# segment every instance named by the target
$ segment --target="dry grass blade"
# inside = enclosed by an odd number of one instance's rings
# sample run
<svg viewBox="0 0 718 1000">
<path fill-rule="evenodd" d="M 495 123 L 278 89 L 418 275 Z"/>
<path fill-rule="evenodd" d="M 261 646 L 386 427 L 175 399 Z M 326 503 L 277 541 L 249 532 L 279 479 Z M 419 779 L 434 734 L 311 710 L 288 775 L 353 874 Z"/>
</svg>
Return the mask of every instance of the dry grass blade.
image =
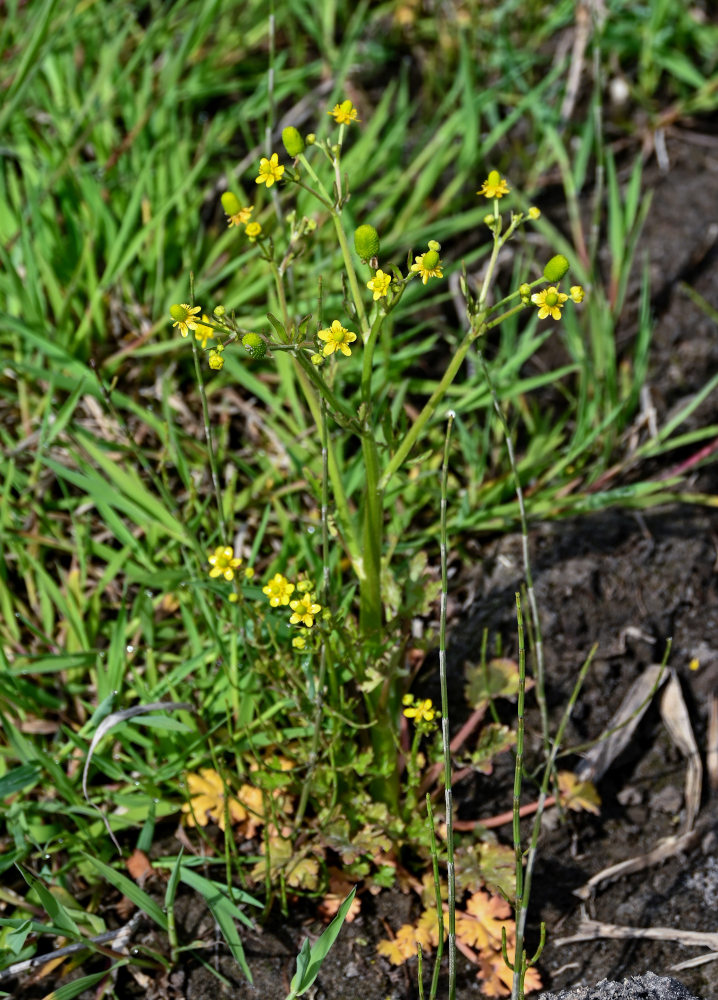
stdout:
<svg viewBox="0 0 718 1000">
<path fill-rule="evenodd" d="M 621 876 L 634 873 L 656 864 L 662 863 L 668 858 L 691 849 L 700 840 L 701 832 L 694 829 L 680 835 L 662 839 L 651 851 L 608 867 L 593 875 L 584 886 L 574 890 L 574 894 L 582 899 L 588 899 L 599 884 L 606 881 L 613 881 Z"/>
<path fill-rule="evenodd" d="M 139 715 L 155 711 L 169 711 L 186 710 L 193 711 L 194 707 L 190 703 L 170 702 L 155 702 L 148 704 L 136 706 L 112 713 L 102 720 L 95 733 L 90 744 L 82 775 L 82 789 L 85 800 L 98 811 L 110 837 L 117 850 L 121 855 L 121 849 L 105 815 L 100 808 L 90 801 L 87 789 L 87 778 L 92 757 L 99 742 L 106 733 L 117 724 Z"/>
<path fill-rule="evenodd" d="M 592 940 L 598 937 L 618 939 L 645 939 L 669 941 L 685 946 L 709 947 L 714 950 L 718 947 L 718 932 L 701 932 L 664 927 L 646 928 L 638 928 L 606 923 L 585 919 L 580 923 L 578 932 L 574 935 L 555 941 L 556 946 L 560 946 L 581 941 Z"/>
<path fill-rule="evenodd" d="M 646 669 L 630 688 L 605 735 L 586 754 L 575 770 L 577 778 L 590 781 L 595 784 L 604 774 L 628 744 L 637 726 L 656 692 L 665 680 L 666 676 L 665 668 L 661 665 L 653 664 Z"/>
<path fill-rule="evenodd" d="M 711 698 L 711 703 L 708 730 L 706 758 L 706 764 L 710 788 L 713 793 L 718 789 L 718 697 L 714 693 Z"/>
<path fill-rule="evenodd" d="M 696 742 L 693 733 L 688 712 L 676 673 L 672 669 L 669 674 L 669 679 L 660 700 L 660 709 L 662 718 L 674 743 L 687 759 L 687 769 L 685 783 L 685 794 L 686 810 L 685 831 L 692 830 L 700 807 L 702 784 L 702 766 Z"/>
</svg>

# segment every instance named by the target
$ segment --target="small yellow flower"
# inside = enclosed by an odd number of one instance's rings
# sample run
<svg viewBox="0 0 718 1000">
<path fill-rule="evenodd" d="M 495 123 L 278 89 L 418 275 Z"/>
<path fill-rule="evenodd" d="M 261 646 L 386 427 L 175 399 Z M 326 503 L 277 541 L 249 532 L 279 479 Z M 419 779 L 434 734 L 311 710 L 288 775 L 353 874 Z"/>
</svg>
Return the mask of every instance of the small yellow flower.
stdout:
<svg viewBox="0 0 718 1000">
<path fill-rule="evenodd" d="M 254 221 L 249 223 L 245 228 L 245 233 L 249 239 L 253 241 L 258 238 L 262 231 L 262 227 L 258 222 Z"/>
<path fill-rule="evenodd" d="M 430 277 L 443 278 L 442 264 L 436 250 L 430 249 L 427 252 L 416 257 L 414 262 L 411 266 L 410 270 L 419 274 L 424 285 Z"/>
<path fill-rule="evenodd" d="M 531 300 L 535 305 L 539 307 L 538 319 L 543 319 L 549 316 L 556 320 L 560 320 L 561 316 L 561 310 L 564 304 L 570 297 L 566 294 L 558 291 L 557 286 L 551 286 L 532 295 Z"/>
<path fill-rule="evenodd" d="M 529 218 L 533 220 L 537 220 L 541 216 L 541 212 L 539 208 L 535 206 L 531 206 L 528 210 L 528 214 Z"/>
<path fill-rule="evenodd" d="M 571 286 L 570 291 L 570 297 L 574 303 L 580 303 L 583 301 L 585 294 L 584 289 L 580 286 Z"/>
<path fill-rule="evenodd" d="M 304 636 L 295 636 L 292 640 L 292 645 L 295 649 L 302 650 L 306 649 L 306 640 Z"/>
<path fill-rule="evenodd" d="M 227 582 L 231 582 L 234 578 L 234 570 L 241 565 L 242 559 L 234 556 L 233 549 L 229 546 L 219 546 L 207 557 L 211 568 L 209 572 L 210 578 L 216 578 L 222 576 Z"/>
<path fill-rule="evenodd" d="M 212 370 L 221 370 L 224 365 L 224 359 L 222 356 L 222 352 L 224 349 L 224 345 L 218 343 L 215 349 L 212 349 L 209 354 L 208 362 L 209 366 Z"/>
<path fill-rule="evenodd" d="M 290 624 L 301 624 L 310 629 L 314 623 L 314 618 L 321 610 L 321 605 L 314 602 L 311 593 L 305 593 L 300 600 L 290 601 L 290 607 L 293 613 L 290 618 Z"/>
<path fill-rule="evenodd" d="M 339 349 L 346 356 L 351 356 L 351 350 L 348 345 L 356 341 L 356 334 L 344 328 L 338 320 L 334 320 L 329 328 L 319 331 L 317 336 L 321 340 L 326 342 L 322 352 L 327 357 Z"/>
<path fill-rule="evenodd" d="M 403 713 L 406 718 L 411 719 L 415 719 L 417 723 L 424 721 L 430 722 L 434 720 L 436 713 L 431 699 L 427 699 L 413 703 L 409 707 L 405 707 Z"/>
<path fill-rule="evenodd" d="M 245 206 L 235 213 L 228 216 L 228 228 L 241 226 L 249 222 L 254 206 Z"/>
<path fill-rule="evenodd" d="M 179 305 L 172 305 L 170 308 L 170 313 L 175 322 L 171 325 L 178 328 L 183 338 L 187 337 L 189 330 L 195 330 L 198 323 L 194 316 L 201 311 L 201 307 L 192 307 L 186 303 Z"/>
<path fill-rule="evenodd" d="M 295 589 L 295 585 L 291 583 L 280 573 L 277 573 L 261 591 L 269 598 L 270 606 L 275 607 L 281 605 L 285 606 L 289 605 L 291 596 Z"/>
<path fill-rule="evenodd" d="M 385 273 L 379 268 L 371 280 L 367 282 L 367 286 L 373 293 L 373 298 L 375 302 L 386 295 L 392 280 L 391 275 Z"/>
<path fill-rule="evenodd" d="M 483 195 L 488 198 L 500 198 L 504 195 L 509 193 L 510 190 L 505 179 L 501 177 L 498 171 L 492 169 L 476 195 Z"/>
<path fill-rule="evenodd" d="M 337 124 L 349 124 L 354 121 L 359 122 L 357 109 L 353 107 L 351 100 L 344 100 L 341 104 L 337 104 L 328 114 L 333 116 Z"/>
<path fill-rule="evenodd" d="M 195 327 L 195 339 L 201 342 L 201 349 L 206 349 L 208 340 L 214 338 L 214 331 L 212 327 L 206 324 L 210 322 L 208 317 L 204 314 L 202 314 L 202 323 L 198 323 Z"/>
<path fill-rule="evenodd" d="M 197 823 L 204 828 L 211 818 L 221 829 L 225 830 L 225 787 L 219 774 L 211 769 L 203 769 L 197 774 L 188 774 L 186 779 L 192 802 L 182 804 L 182 812 L 187 815 L 187 824 L 194 827 Z M 235 798 L 227 797 L 227 806 L 231 822 L 238 823 L 246 819 L 248 814 L 243 805 Z"/>
<path fill-rule="evenodd" d="M 244 575 L 247 580 L 252 580 L 255 574 L 255 571 L 253 567 L 246 567 L 244 571 Z"/>
<path fill-rule="evenodd" d="M 259 173 L 255 180 L 257 184 L 266 184 L 267 188 L 271 187 L 275 182 L 280 180 L 285 170 L 285 166 L 278 164 L 278 154 L 272 153 L 270 160 L 263 156 L 260 161 Z"/>
</svg>

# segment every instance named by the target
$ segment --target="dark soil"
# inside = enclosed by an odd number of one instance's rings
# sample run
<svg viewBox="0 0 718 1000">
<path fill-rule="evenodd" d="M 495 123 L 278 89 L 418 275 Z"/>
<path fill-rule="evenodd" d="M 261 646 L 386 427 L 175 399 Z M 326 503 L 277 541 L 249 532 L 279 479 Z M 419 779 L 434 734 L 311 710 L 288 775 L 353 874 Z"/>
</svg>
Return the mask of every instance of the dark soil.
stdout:
<svg viewBox="0 0 718 1000">
<path fill-rule="evenodd" d="M 678 505 L 644 514 L 611 512 L 534 529 L 531 539 L 536 590 L 543 623 L 549 702 L 554 723 L 559 719 L 580 667 L 594 643 L 598 648 L 566 733 L 567 747 L 595 739 L 609 724 L 631 683 L 652 663 L 660 662 L 669 636 L 673 642 L 669 664 L 679 677 L 704 763 L 710 698 L 718 692 L 718 510 Z M 713 931 L 718 900 L 718 810 L 704 789 L 698 843 L 686 854 L 600 887 L 586 904 L 573 893 L 599 870 L 644 852 L 683 828 L 685 760 L 675 748 L 655 707 L 644 715 L 627 749 L 598 785 L 603 804 L 600 815 L 570 814 L 562 824 L 549 817 L 542 834 L 531 908 L 531 945 L 540 919 L 547 923 L 547 943 L 539 964 L 545 987 L 554 990 L 642 973 L 673 974 L 704 1000 L 718 996 L 718 962 L 671 973 L 672 966 L 702 952 L 671 941 L 596 939 L 575 943 L 560 943 L 577 932 L 583 913 L 597 920 L 629 927 Z M 645 177 L 655 196 L 638 252 L 649 259 L 653 307 L 657 317 L 648 390 L 660 426 L 718 370 L 717 326 L 691 301 L 682 284 L 687 283 L 709 302 L 718 304 L 718 149 L 709 138 L 675 130 L 668 138 L 669 172 L 648 165 Z M 216 978 L 190 955 L 182 971 L 140 989 L 127 969 L 120 970 L 115 995 L 129 996 L 281 1000 L 287 995 L 300 940 L 322 929 L 309 907 L 303 904 L 285 921 L 243 936 L 255 986 L 244 982 L 226 951 L 203 904 L 194 896 L 178 912 L 180 941 L 209 941 L 201 955 L 233 984 L 224 994 Z M 376 942 L 409 918 L 414 901 L 395 892 L 364 898 L 361 917 L 345 927 L 309 995 L 317 999 L 406 1000 L 416 997 L 416 967 L 394 969 L 376 954 Z M 459 693 L 464 660 L 478 660 L 483 630 L 501 638 L 507 654 L 516 653 L 515 595 L 522 577 L 519 539 L 511 536 L 476 545 L 476 566 L 463 566 L 453 589 L 455 607 L 468 592 L 472 603 L 451 633 L 450 666 Z M 476 775 L 456 788 L 461 819 L 477 819 L 511 808 L 508 767 L 497 766 L 492 776 Z M 709 462 L 692 473 L 686 489 L 712 496 L 718 494 L 718 470 Z M 718 400 L 713 394 L 694 411 L 685 430 L 718 422 Z M 473 969 L 459 956 L 460 998 L 483 995 Z M 650 474 L 656 476 L 691 458 L 701 445 L 668 455 Z M 27 982 L 14 995 L 24 1000 L 45 995 L 49 986 Z M 529 716 L 529 755 L 538 751 L 536 712 Z M 139 924 L 133 944 L 151 943 L 150 926 Z M 625 347 L 633 334 L 630 307 L 621 337 Z M 499 835 L 508 843 L 511 829 L 503 828 Z"/>
</svg>

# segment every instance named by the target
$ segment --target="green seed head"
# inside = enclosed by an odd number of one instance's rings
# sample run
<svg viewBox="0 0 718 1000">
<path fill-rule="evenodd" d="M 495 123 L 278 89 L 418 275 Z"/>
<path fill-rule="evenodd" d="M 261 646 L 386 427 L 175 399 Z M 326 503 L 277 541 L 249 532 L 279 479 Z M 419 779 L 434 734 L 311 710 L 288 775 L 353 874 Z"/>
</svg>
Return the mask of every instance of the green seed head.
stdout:
<svg viewBox="0 0 718 1000">
<path fill-rule="evenodd" d="M 295 126 L 287 126 L 282 133 L 282 139 L 285 149 L 289 156 L 296 157 L 304 151 L 305 143 L 303 138 Z"/>
<path fill-rule="evenodd" d="M 187 309 L 182 305 L 174 304 L 170 306 L 170 315 L 175 321 L 182 322 L 187 318 Z"/>
<path fill-rule="evenodd" d="M 379 237 L 375 227 L 365 224 L 360 226 L 355 230 L 354 239 L 355 249 L 359 257 L 363 260 L 368 260 L 378 255 L 380 247 Z"/>
<path fill-rule="evenodd" d="M 439 255 L 437 251 L 433 250 L 429 250 L 424 254 L 422 263 L 425 270 L 430 270 L 436 267 L 439 263 Z"/>
<path fill-rule="evenodd" d="M 267 347 L 264 339 L 255 333 L 250 333 L 243 336 L 242 343 L 245 349 L 252 358 L 258 360 L 263 358 L 266 354 Z"/>
<path fill-rule="evenodd" d="M 545 266 L 543 274 L 544 278 L 551 282 L 558 282 L 565 276 L 569 269 L 569 263 L 566 257 L 559 254 L 551 258 Z"/>
<path fill-rule="evenodd" d="M 241 209 L 240 203 L 236 195 L 233 192 L 227 191 L 221 195 L 221 202 L 225 213 L 229 216 L 236 215 Z"/>
</svg>

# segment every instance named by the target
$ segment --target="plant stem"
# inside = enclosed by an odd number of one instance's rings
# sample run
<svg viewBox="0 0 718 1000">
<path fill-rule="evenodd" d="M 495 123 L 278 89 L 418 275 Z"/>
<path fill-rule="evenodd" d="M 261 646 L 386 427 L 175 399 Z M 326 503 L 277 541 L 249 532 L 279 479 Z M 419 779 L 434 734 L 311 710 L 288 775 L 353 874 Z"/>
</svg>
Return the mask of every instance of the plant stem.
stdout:
<svg viewBox="0 0 718 1000">
<path fill-rule="evenodd" d="M 519 678 L 517 702 L 517 729 L 513 800 L 513 839 L 515 859 L 515 878 L 516 882 L 515 899 L 516 936 L 513 967 L 512 1000 L 519 1000 L 522 994 L 525 973 L 524 962 L 523 931 L 519 934 L 519 917 L 523 902 L 523 861 L 520 830 L 520 800 L 523 770 L 524 737 L 525 669 L 525 653 L 523 624 L 520 595 L 516 593 L 516 606 L 518 641 L 518 656 Z"/>
<path fill-rule="evenodd" d="M 477 352 L 482 371 L 491 395 L 494 407 L 503 431 L 518 503 L 521 531 L 523 564 L 532 623 L 534 631 L 534 644 L 536 668 L 536 695 L 540 711 L 545 755 L 549 753 L 550 739 L 548 713 L 545 692 L 545 679 L 544 654 L 540 618 L 533 583 L 533 578 L 529 551 L 528 528 L 523 492 L 509 428 L 494 386 L 489 370 L 482 352 Z"/>
<path fill-rule="evenodd" d="M 448 591 L 447 563 L 448 559 L 447 532 L 447 490 L 450 437 L 455 414 L 451 410 L 448 415 L 441 479 L 440 546 L 441 570 L 440 624 L 439 647 L 439 662 L 441 693 L 441 715 L 446 823 L 448 903 L 449 916 L 448 937 L 449 979 L 449 1000 L 455 1000 L 456 987 L 455 872 L 453 833 L 453 806 L 449 728 L 448 694 L 446 660 L 446 626 Z"/>
</svg>

